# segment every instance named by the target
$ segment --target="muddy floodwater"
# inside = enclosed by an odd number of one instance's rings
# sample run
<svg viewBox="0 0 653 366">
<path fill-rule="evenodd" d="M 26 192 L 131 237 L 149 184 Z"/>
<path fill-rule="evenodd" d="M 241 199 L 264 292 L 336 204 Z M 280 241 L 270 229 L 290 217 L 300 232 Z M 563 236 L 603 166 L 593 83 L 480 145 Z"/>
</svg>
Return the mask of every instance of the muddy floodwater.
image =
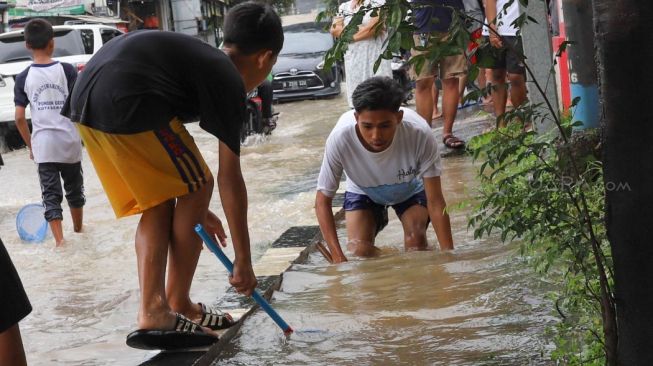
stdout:
<svg viewBox="0 0 653 366">
<path fill-rule="evenodd" d="M 219 365 L 383 365 L 404 364 L 427 365 L 539 365 L 550 348 L 543 329 L 555 320 L 551 315 L 551 305 L 545 298 L 547 288 L 517 255 L 517 244 L 503 244 L 495 240 L 474 240 L 467 227 L 465 210 L 452 212 L 452 225 L 457 249 L 450 254 L 437 251 L 404 253 L 401 226 L 392 211 L 390 224 L 377 238 L 383 256 L 372 260 L 356 260 L 337 266 L 328 265 L 319 255 L 312 255 L 306 264 L 294 266 L 284 277 L 282 289 L 274 295 L 274 306 L 298 332 L 287 340 L 263 313 L 257 313 L 246 322 L 237 338 L 222 355 Z M 68 215 L 64 220 L 65 247 L 56 250 L 51 236 L 42 244 L 21 243 L 15 228 L 15 215 L 22 206 L 41 201 L 36 167 L 29 159 L 26 149 L 3 154 L 6 166 L 0 169 L 0 234 L 18 270 L 35 310 L 20 324 L 30 365 L 136 365 L 155 353 L 130 349 L 124 343 L 126 334 L 134 329 L 138 300 L 138 284 L 133 241 L 137 216 L 116 221 L 87 155 L 83 162 L 87 198 L 84 233 L 74 235 Z M 325 138 L 347 105 L 342 98 L 297 102 L 274 106 L 281 114 L 278 128 L 271 137 L 250 137 L 242 151 L 242 165 L 249 196 L 249 223 L 254 261 L 261 256 L 276 238 L 291 226 L 316 224 L 313 208 L 315 180 L 320 166 Z M 228 289 L 225 270 L 207 250 L 202 252 L 191 294 L 196 301 L 212 303 Z M 450 206 L 468 198 L 475 186 L 474 167 L 467 157 L 443 159 L 443 189 Z M 217 169 L 217 140 L 191 123 L 190 130 L 213 172 Z M 210 208 L 223 217 L 216 192 Z M 435 243 L 433 229 L 429 230 L 430 243 Z M 227 254 L 233 256 L 232 248 L 227 248 Z"/>
<path fill-rule="evenodd" d="M 337 266 L 328 266 L 319 254 L 312 255 L 307 264 L 297 265 L 285 274 L 281 291 L 274 294 L 274 305 L 284 317 L 299 332 L 286 339 L 265 314 L 260 311 L 245 323 L 238 337 L 214 365 L 545 365 L 550 364 L 546 356 L 552 347 L 544 335 L 546 327 L 556 321 L 551 315 L 551 303 L 544 298 L 549 285 L 541 281 L 518 255 L 518 244 L 503 244 L 496 240 L 474 240 L 472 233 L 466 230 L 466 210 L 453 210 L 452 217 L 453 234 L 457 249 L 451 253 L 435 251 L 405 253 L 402 248 L 402 225 L 391 212 L 391 222 L 377 238 L 377 244 L 382 250 L 381 258 L 351 261 Z M 468 158 L 444 158 L 444 192 L 450 206 L 466 198 L 474 186 L 474 170 Z M 430 243 L 435 243 L 435 236 L 430 229 Z M 343 241 L 346 235 L 342 229 L 339 234 Z"/>
</svg>

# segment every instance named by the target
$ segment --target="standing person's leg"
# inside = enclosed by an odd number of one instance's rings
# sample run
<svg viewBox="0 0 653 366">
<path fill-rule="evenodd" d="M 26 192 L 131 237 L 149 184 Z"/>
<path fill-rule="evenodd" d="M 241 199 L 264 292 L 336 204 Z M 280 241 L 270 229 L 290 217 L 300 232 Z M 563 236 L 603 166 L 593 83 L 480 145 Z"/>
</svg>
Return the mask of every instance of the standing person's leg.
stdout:
<svg viewBox="0 0 653 366">
<path fill-rule="evenodd" d="M 175 200 L 170 200 L 148 209 L 143 212 L 136 231 L 135 245 L 139 278 L 140 300 L 138 315 L 138 325 L 140 329 L 172 329 L 175 325 L 176 319 L 167 301 L 165 290 L 165 279 L 166 263 L 172 227 L 172 222 Z"/>
<path fill-rule="evenodd" d="M 45 209 L 45 218 L 48 222 L 54 237 L 55 241 L 57 247 L 62 245 L 64 240 L 63 233 L 62 222 L 63 218 L 61 204 L 63 197 L 60 174 L 57 163 L 38 163 L 38 171 L 41 188 L 43 204 Z"/>
<path fill-rule="evenodd" d="M 506 54 L 506 64 L 507 76 L 510 83 L 510 98 L 512 105 L 516 108 L 523 104 L 526 100 L 526 96 L 527 92 L 525 83 L 526 79 L 526 73 L 524 64 L 521 60 L 523 53 L 523 49 L 521 37 L 506 37 L 506 42 L 510 42 L 512 49 Z"/>
<path fill-rule="evenodd" d="M 168 261 L 169 265 L 166 288 L 167 299 L 172 309 L 195 321 L 201 320 L 202 310 L 198 304 L 192 302 L 189 294 L 197 264 L 202 248 L 202 241 L 193 228 L 198 224 L 205 221 L 214 185 L 212 176 L 209 176 L 205 185 L 195 192 L 178 198 L 173 217 L 172 226 L 172 238 Z"/>
<path fill-rule="evenodd" d="M 479 87 L 485 94 L 482 98 L 482 105 L 488 105 L 492 103 L 491 86 L 492 85 L 491 78 L 491 73 L 487 71 L 489 70 L 484 68 L 479 69 L 478 81 Z"/>
<path fill-rule="evenodd" d="M 489 68 L 485 68 L 481 69 L 484 74 L 485 84 L 485 88 L 487 88 L 487 94 L 484 100 L 484 103 L 489 105 L 493 105 L 493 97 L 494 87 L 493 76 L 492 78 L 493 73 L 491 69 Z"/>
<path fill-rule="evenodd" d="M 443 86 L 443 112 L 444 122 L 442 135 L 444 144 L 450 148 L 463 148 L 464 142 L 453 135 L 453 125 L 456 117 L 458 104 L 460 96 L 459 83 L 459 78 L 465 75 L 467 69 L 466 65 L 467 61 L 463 53 L 459 55 L 446 57 L 441 61 L 440 76 Z"/>
<path fill-rule="evenodd" d="M 117 218 L 141 213 L 135 240 L 141 297 L 138 318 L 139 329 L 127 336 L 127 344 L 133 347 L 147 349 L 167 349 L 185 345 L 201 346 L 215 341 L 215 335 L 173 312 L 167 300 L 165 285 L 166 264 L 173 234 L 173 219 L 177 198 L 189 195 L 203 196 L 210 187 L 203 188 L 212 177 L 206 173 L 206 166 L 195 159 L 197 149 L 181 122 L 174 118 L 170 124 L 157 130 L 127 135 L 105 133 L 79 124 L 78 129 Z M 190 148 L 189 141 L 194 148 Z"/>
<path fill-rule="evenodd" d="M 172 330 L 179 324 L 176 312 L 171 307 L 167 300 L 165 279 L 166 265 L 173 228 L 173 220 L 175 208 L 175 200 L 170 200 L 144 211 L 139 222 L 135 238 L 140 292 L 141 296 L 138 315 L 138 325 L 140 330 Z M 185 248 L 189 250 L 187 257 L 199 256 L 199 249 L 195 255 L 193 248 Z M 217 337 L 216 333 L 207 328 L 203 328 L 204 333 Z M 191 272 L 191 282 L 195 266 L 186 269 Z M 197 257 L 193 263 L 197 264 Z M 180 261 L 176 261 L 177 266 Z"/>
<path fill-rule="evenodd" d="M 78 233 L 81 232 L 83 224 L 83 207 L 86 201 L 85 200 L 83 178 L 83 172 L 81 162 L 70 164 L 60 164 L 61 176 L 63 180 L 66 199 L 70 208 L 73 223 L 74 231 Z"/>
<path fill-rule="evenodd" d="M 433 98 L 433 111 L 431 120 L 434 120 L 439 118 L 442 117 L 442 111 L 440 111 L 438 106 L 439 96 L 439 90 L 437 83 L 437 79 L 433 84 L 432 94 Z"/>
<path fill-rule="evenodd" d="M 424 78 L 418 79 L 416 81 L 415 96 L 416 110 L 419 115 L 426 120 L 430 127 L 431 125 L 431 118 L 433 114 L 433 95 L 434 81 L 434 77 L 428 77 Z"/>
<path fill-rule="evenodd" d="M 437 66 L 426 59 L 418 73 L 415 63 L 411 67 L 411 76 L 416 81 L 415 86 L 415 101 L 417 114 L 418 113 L 431 127 L 434 107 L 434 98 L 433 91 L 435 79 L 435 75 L 437 74 Z M 414 41 L 416 45 L 424 46 L 426 45 L 427 35 L 414 35 Z M 418 51 L 414 49 L 410 51 L 413 58 L 427 53 L 426 51 Z"/>
<path fill-rule="evenodd" d="M 0 299 L 0 365 L 22 366 L 26 364 L 25 355 L 18 323 L 22 319 L 30 313 L 32 309 L 17 272 L 1 239 L 0 240 L 0 286 L 3 295 Z"/>
<path fill-rule="evenodd" d="M 465 95 L 465 93 L 467 82 L 467 75 L 463 75 L 458 79 L 459 81 L 459 106 L 463 106 L 464 103 L 463 99 Z"/>
<path fill-rule="evenodd" d="M 506 82 L 506 72 L 505 68 L 500 69 L 492 69 L 493 91 L 492 95 L 493 101 L 494 111 L 497 118 L 499 118 L 498 127 L 505 127 L 506 123 L 502 116 L 505 112 L 506 109 L 507 95 L 508 94 Z"/>
<path fill-rule="evenodd" d="M 526 94 L 527 94 L 525 82 L 525 76 L 521 74 L 516 74 L 508 73 L 508 79 L 510 83 L 510 98 L 512 105 L 516 108 L 526 101 Z"/>
<path fill-rule="evenodd" d="M 459 77 L 450 77 L 442 80 L 443 90 L 443 98 L 442 106 L 444 122 L 443 131 L 443 136 L 450 135 L 452 134 L 453 125 L 456 117 L 458 104 L 460 95 L 459 92 Z"/>
</svg>

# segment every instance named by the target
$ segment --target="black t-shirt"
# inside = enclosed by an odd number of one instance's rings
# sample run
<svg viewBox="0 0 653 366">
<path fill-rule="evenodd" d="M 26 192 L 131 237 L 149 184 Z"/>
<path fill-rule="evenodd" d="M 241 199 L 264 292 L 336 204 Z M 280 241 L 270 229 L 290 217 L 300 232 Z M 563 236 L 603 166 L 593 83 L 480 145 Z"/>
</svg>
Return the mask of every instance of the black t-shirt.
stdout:
<svg viewBox="0 0 653 366">
<path fill-rule="evenodd" d="M 91 59 L 80 74 L 62 112 L 73 121 L 106 132 L 120 134 L 132 134 L 156 129 L 165 126 L 176 116 L 186 122 L 199 120 L 202 128 L 218 138 L 237 154 L 240 150 L 240 128 L 246 112 L 246 94 L 242 77 L 228 56 L 221 51 L 191 36 L 170 32 L 145 30 L 133 32 L 112 39 Z"/>
</svg>

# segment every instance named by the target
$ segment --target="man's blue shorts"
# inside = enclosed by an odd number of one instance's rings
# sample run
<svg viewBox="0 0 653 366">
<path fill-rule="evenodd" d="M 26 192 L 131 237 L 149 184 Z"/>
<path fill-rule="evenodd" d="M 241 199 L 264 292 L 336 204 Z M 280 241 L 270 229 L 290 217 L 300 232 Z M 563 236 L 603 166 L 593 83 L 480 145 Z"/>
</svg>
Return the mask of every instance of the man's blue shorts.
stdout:
<svg viewBox="0 0 653 366">
<path fill-rule="evenodd" d="M 354 193 L 346 191 L 345 194 L 343 208 L 347 211 L 351 211 L 368 209 L 372 211 L 376 224 L 376 233 L 380 232 L 388 223 L 388 217 L 387 206 L 379 204 L 373 201 L 366 195 Z M 404 201 L 393 205 L 391 205 L 398 217 L 400 218 L 405 211 L 412 206 L 418 204 L 424 207 L 427 207 L 427 199 L 424 189 Z"/>
</svg>

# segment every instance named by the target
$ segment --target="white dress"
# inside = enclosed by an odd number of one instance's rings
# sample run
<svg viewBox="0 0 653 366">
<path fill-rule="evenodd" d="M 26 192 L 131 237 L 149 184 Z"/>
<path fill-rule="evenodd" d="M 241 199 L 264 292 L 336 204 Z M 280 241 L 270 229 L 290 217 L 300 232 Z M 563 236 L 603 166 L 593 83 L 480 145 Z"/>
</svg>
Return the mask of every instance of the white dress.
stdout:
<svg viewBox="0 0 653 366">
<path fill-rule="evenodd" d="M 382 32 L 378 37 L 365 39 L 365 40 L 350 43 L 344 56 L 348 105 L 353 108 L 352 99 L 353 90 L 363 81 L 373 76 L 383 76 L 392 77 L 391 60 L 382 60 L 376 73 L 373 72 L 374 64 L 383 51 L 383 45 L 387 37 L 387 32 Z M 360 7 L 355 5 L 352 1 L 347 1 L 339 6 L 339 11 L 344 17 L 344 25 L 346 26 L 351 20 L 353 14 L 357 12 Z M 363 5 L 379 6 L 384 4 L 385 0 L 364 0 Z M 364 17 L 362 21 L 361 26 L 368 24 L 371 19 L 371 10 Z"/>
</svg>

